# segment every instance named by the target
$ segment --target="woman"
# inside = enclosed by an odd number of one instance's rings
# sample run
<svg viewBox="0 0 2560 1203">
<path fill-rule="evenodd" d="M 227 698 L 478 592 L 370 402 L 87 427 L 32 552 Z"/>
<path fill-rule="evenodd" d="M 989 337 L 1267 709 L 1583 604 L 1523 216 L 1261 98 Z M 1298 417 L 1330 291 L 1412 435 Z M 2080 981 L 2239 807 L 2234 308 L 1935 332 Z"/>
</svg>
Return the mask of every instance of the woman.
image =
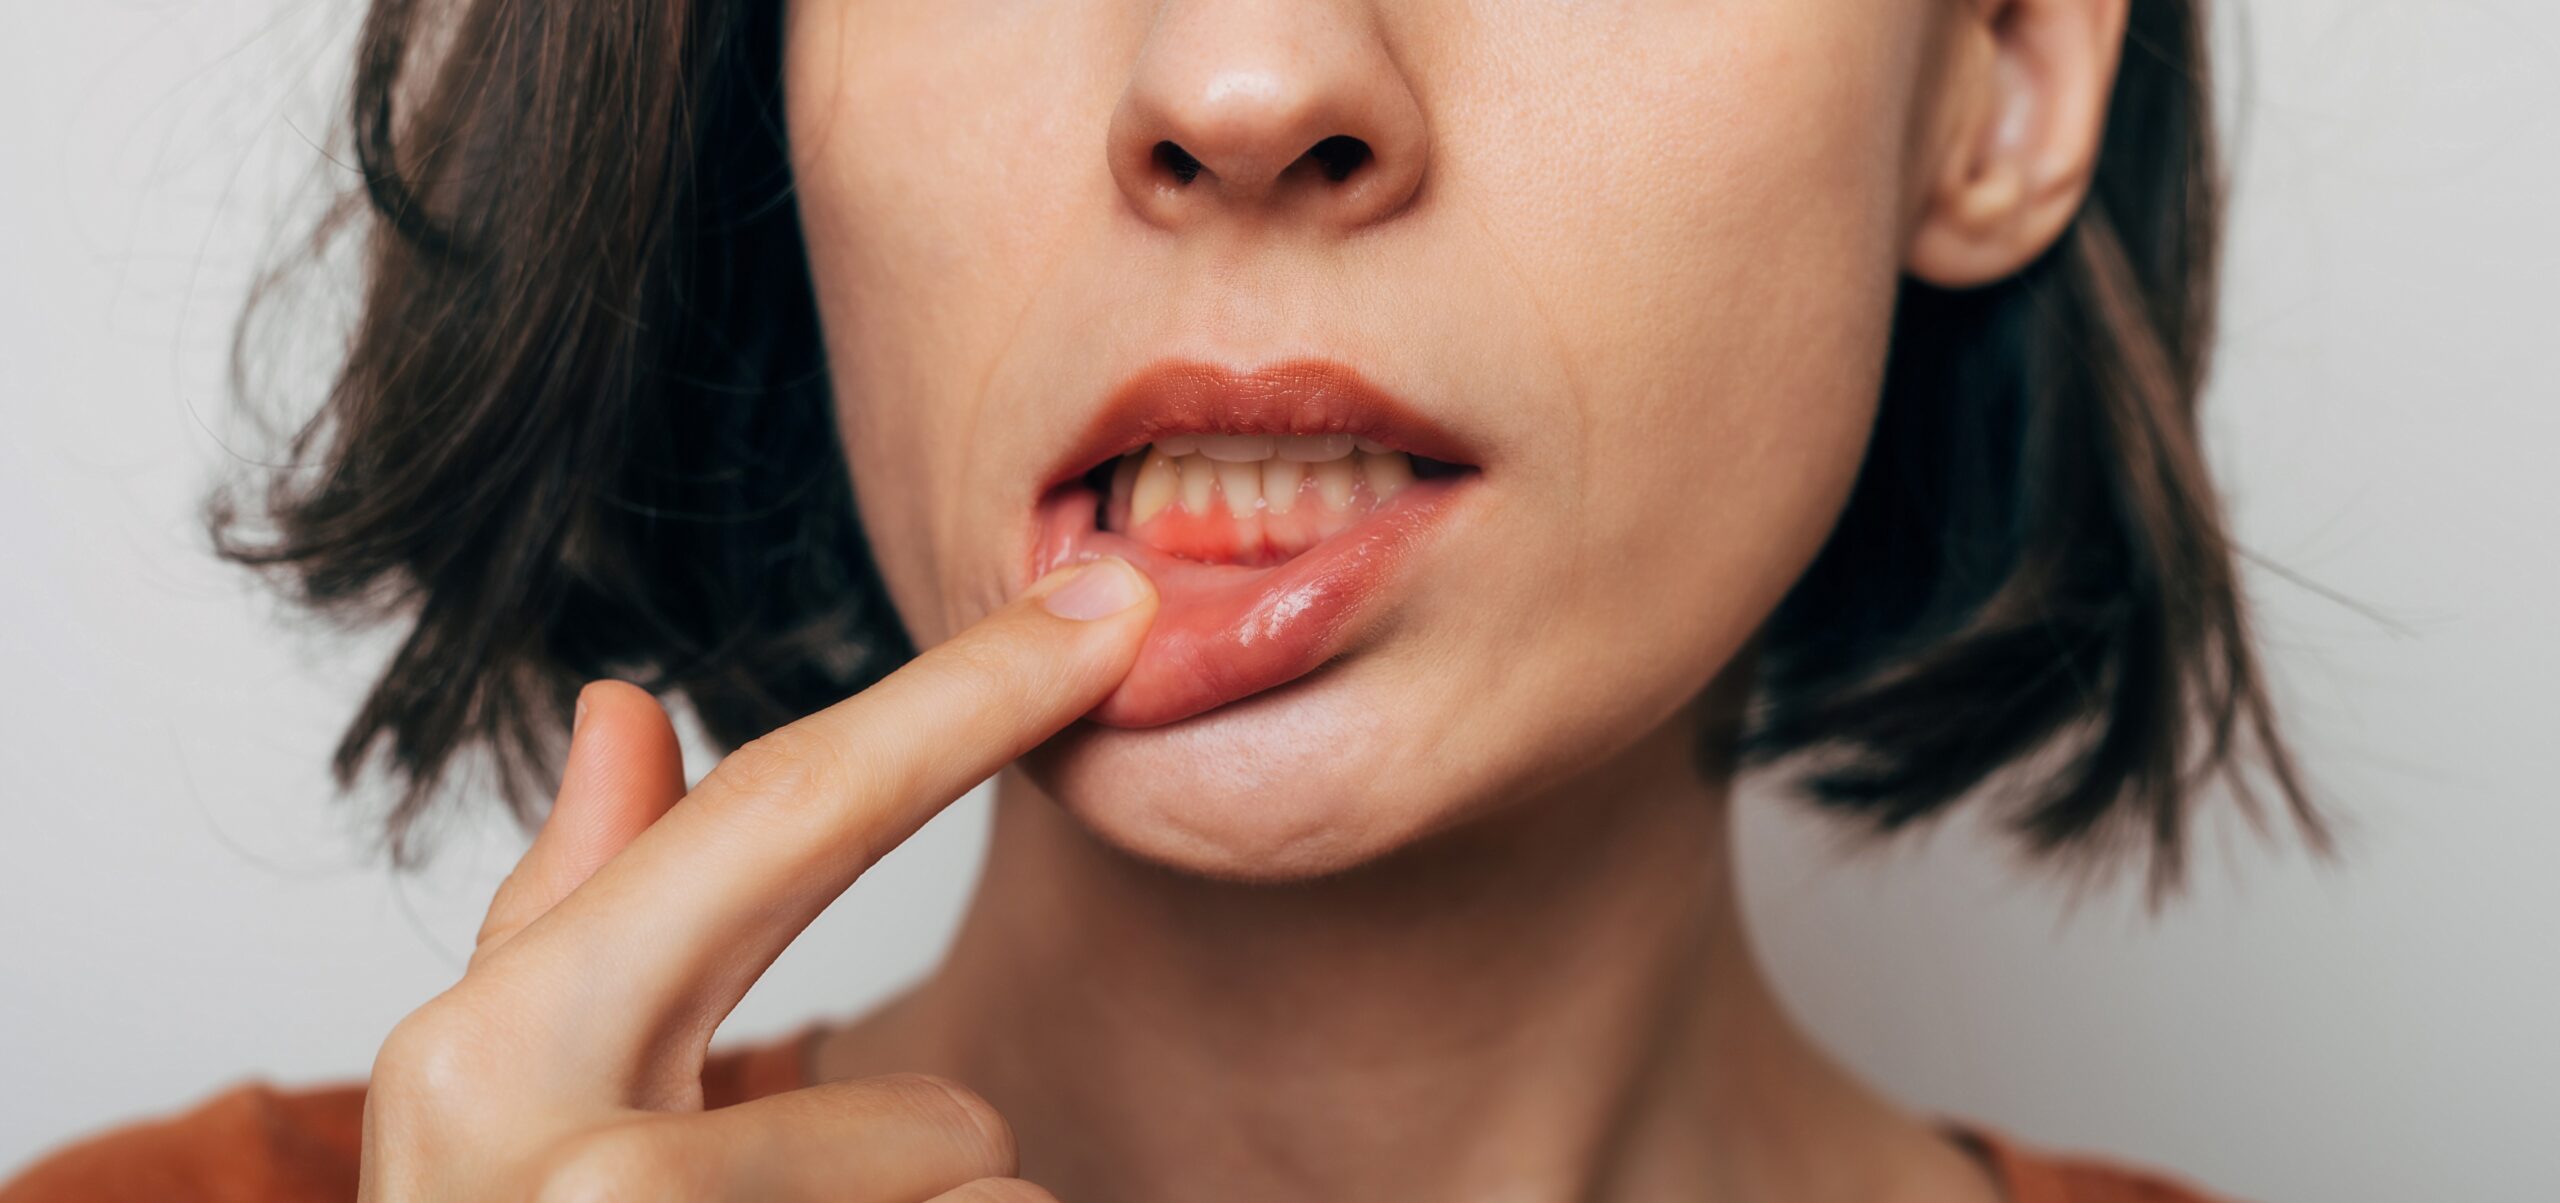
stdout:
<svg viewBox="0 0 2560 1203">
<path fill-rule="evenodd" d="M 1777 1006 L 1739 923 L 1725 812 L 1737 772 L 1783 762 L 1811 799 L 1887 830 L 1935 817 L 1994 777 L 2025 842 L 2084 867 L 2142 858 L 2165 893 L 2197 783 L 2258 758 L 2308 835 L 2320 837 L 2260 689 L 2194 415 L 2211 326 L 2218 188 L 2197 3 L 2183 0 L 1745 0 L 1701 5 L 1198 0 L 1053 5 L 478 3 L 451 14 L 380 0 L 361 39 L 353 118 L 373 239 L 350 358 L 251 535 L 229 497 L 211 509 L 223 553 L 272 570 L 314 608 L 398 618 L 409 633 L 338 749 L 350 785 L 383 740 L 406 787 L 387 828 L 395 856 L 456 755 L 486 749 L 538 836 L 494 900 L 467 972 L 388 1035 L 366 1084 L 240 1091 L 58 1151 L 0 1199 L 1217 1199 L 2074 1200 L 2203 1198 L 2169 1178 L 2025 1149 L 1986 1128 L 1898 1107 L 1827 1059 Z M 989 861 L 961 934 L 931 976 L 860 1018 L 711 1054 L 715 1026 L 798 929 L 938 807 L 1001 769 Z M 729 755 L 690 790 L 664 697 L 681 694 Z"/>
</svg>

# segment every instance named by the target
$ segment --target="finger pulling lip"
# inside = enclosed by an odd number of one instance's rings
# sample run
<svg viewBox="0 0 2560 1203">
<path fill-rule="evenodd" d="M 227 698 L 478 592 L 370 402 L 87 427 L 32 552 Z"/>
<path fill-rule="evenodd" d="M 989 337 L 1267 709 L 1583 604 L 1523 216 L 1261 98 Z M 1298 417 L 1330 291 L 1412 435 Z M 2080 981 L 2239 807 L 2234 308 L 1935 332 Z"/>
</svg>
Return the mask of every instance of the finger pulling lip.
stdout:
<svg viewBox="0 0 2560 1203">
<path fill-rule="evenodd" d="M 1246 374 L 1187 359 L 1156 364 L 1117 388 L 1086 432 L 1056 461 L 1036 505 L 1036 537 L 1024 583 L 1066 563 L 1113 554 L 1148 573 L 1159 593 L 1159 610 L 1130 674 L 1088 718 L 1111 727 L 1148 727 L 1171 723 L 1297 679 L 1337 656 L 1353 635 L 1356 620 L 1401 577 L 1401 566 L 1481 476 L 1468 447 L 1346 368 L 1326 360 L 1292 360 Z M 1115 458 L 1163 440 L 1199 435 L 1348 436 L 1438 465 L 1446 471 L 1404 485 L 1349 523 L 1280 563 L 1216 563 L 1178 554 L 1104 525 L 1106 509 L 1125 521 L 1126 505 L 1110 507 L 1088 478 Z"/>
</svg>

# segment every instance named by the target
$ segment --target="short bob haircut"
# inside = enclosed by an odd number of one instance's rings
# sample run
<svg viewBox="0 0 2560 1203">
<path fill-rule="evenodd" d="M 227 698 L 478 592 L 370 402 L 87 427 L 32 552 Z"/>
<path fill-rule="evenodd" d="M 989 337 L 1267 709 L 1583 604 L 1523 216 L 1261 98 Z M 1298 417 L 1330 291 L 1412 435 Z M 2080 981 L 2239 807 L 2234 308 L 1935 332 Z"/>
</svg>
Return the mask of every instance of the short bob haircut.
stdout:
<svg viewBox="0 0 2560 1203">
<path fill-rule="evenodd" d="M 406 634 L 334 750 L 335 781 L 350 790 L 383 743 L 400 788 L 382 827 L 395 866 L 419 860 L 414 830 L 459 753 L 493 754 L 502 800 L 528 824 L 551 791 L 576 688 L 610 674 L 684 701 L 723 750 L 864 688 L 913 652 L 868 555 L 832 410 L 778 107 L 783 5 L 767 0 L 464 2 L 459 11 L 422 11 L 418 0 L 374 0 L 360 36 L 349 118 L 361 183 L 319 228 L 308 263 L 346 229 L 363 230 L 363 288 L 350 343 L 323 405 L 291 436 L 283 469 L 215 486 L 203 512 L 217 554 L 270 576 L 294 602 L 348 625 L 399 620 Z M 2089 201 L 2055 246 L 2015 277 L 1975 290 L 1902 287 L 1877 425 L 1859 481 L 1830 540 L 1763 631 L 1761 678 L 1741 735 L 1744 764 L 1792 762 L 1802 795 L 1890 832 L 1938 814 L 1999 775 L 2004 821 L 2033 853 L 2092 867 L 2147 849 L 2154 901 L 2178 884 L 2189 808 L 2208 779 L 2224 777 L 2253 821 L 2264 809 L 2240 770 L 2253 742 L 2284 805 L 2318 846 L 2326 833 L 2279 732 L 2249 641 L 2233 546 L 2200 447 L 2196 412 L 2212 337 L 2223 188 L 2211 117 L 2202 0 L 2137 0 Z"/>
</svg>

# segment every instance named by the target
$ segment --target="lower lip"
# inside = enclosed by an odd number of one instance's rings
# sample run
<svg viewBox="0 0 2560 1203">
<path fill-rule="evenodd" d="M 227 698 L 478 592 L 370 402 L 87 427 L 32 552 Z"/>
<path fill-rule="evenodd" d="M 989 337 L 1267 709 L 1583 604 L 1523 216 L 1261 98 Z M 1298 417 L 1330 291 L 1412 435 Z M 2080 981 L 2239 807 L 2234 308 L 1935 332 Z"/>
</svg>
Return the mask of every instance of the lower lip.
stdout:
<svg viewBox="0 0 2560 1203">
<path fill-rule="evenodd" d="M 1106 555 L 1121 556 L 1148 574 L 1159 593 L 1159 610 L 1130 673 L 1088 718 L 1108 726 L 1138 728 L 1169 724 L 1289 682 L 1316 669 L 1341 651 L 1359 614 L 1391 585 L 1408 555 L 1448 512 L 1453 495 L 1474 477 L 1470 475 L 1416 481 L 1363 519 L 1283 563 L 1255 568 L 1181 559 L 1096 525 L 1097 497 L 1086 487 L 1061 490 L 1040 505 L 1032 579 L 1064 564 Z"/>
</svg>

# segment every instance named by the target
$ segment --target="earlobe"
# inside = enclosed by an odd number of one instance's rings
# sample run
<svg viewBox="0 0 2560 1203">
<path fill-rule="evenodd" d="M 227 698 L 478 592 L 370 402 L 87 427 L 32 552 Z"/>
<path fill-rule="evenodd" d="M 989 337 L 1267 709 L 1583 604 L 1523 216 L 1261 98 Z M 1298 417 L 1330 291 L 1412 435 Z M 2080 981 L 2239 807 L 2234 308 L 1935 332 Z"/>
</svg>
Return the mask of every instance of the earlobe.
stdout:
<svg viewBox="0 0 2560 1203">
<path fill-rule="evenodd" d="M 2018 272 L 2057 241 L 2086 200 L 2103 139 L 2109 99 L 2122 51 L 2128 0 L 1963 0 L 1945 51 L 1952 60 L 1936 80 L 1934 136 L 1914 172 L 1917 211 L 1905 257 L 1905 270 L 1916 279 L 1950 289 L 1992 283 Z"/>
</svg>

